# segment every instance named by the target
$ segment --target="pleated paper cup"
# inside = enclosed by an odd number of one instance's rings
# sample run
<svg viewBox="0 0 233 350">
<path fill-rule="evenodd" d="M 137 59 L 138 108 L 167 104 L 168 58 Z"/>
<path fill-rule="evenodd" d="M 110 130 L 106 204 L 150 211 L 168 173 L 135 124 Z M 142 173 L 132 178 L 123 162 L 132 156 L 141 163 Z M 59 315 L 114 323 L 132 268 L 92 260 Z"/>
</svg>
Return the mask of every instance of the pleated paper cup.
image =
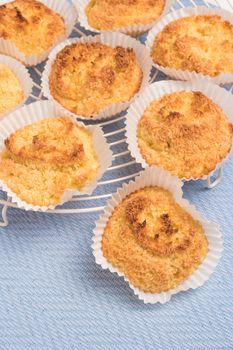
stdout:
<svg viewBox="0 0 233 350">
<path fill-rule="evenodd" d="M 68 38 L 76 22 L 78 14 L 76 9 L 69 0 L 40 0 L 41 4 L 42 3 L 57 13 L 64 19 L 65 25 L 66 30 L 64 35 L 60 36 L 56 42 L 47 50 L 43 53 L 38 55 L 26 55 L 18 49 L 14 43 L 9 40 L 6 40 L 0 37 L 0 52 L 13 57 L 17 59 L 23 63 L 27 66 L 34 66 L 40 63 L 45 60 L 48 56 L 49 52 L 58 44 L 67 38 Z M 7 1 L 4 1 L 4 4 L 13 1 L 11 0 Z"/>
<path fill-rule="evenodd" d="M 68 189 L 64 192 L 59 203 L 55 206 L 54 205 L 48 206 L 36 206 L 21 200 L 19 196 L 8 188 L 8 186 L 0 179 L 0 189 L 6 192 L 11 199 L 13 203 L 17 203 L 18 207 L 26 210 L 41 211 L 46 211 L 64 203 L 72 199 L 73 196 L 88 194 L 91 194 L 97 186 L 97 182 L 112 163 L 112 153 L 107 143 L 101 128 L 97 126 L 92 126 L 86 127 L 83 123 L 77 122 L 77 125 L 84 127 L 91 132 L 93 139 L 93 146 L 100 163 L 100 168 L 94 180 L 89 184 L 80 190 Z M 39 101 L 23 107 L 17 110 L 0 122 L 0 153 L 5 149 L 4 142 L 8 137 L 18 129 L 30 124 L 46 118 L 65 116 L 62 110 L 50 101 Z"/>
<path fill-rule="evenodd" d="M 223 19 L 230 22 L 233 26 L 233 13 L 220 8 L 210 8 L 203 6 L 197 7 L 190 7 L 181 9 L 170 13 L 165 16 L 158 22 L 155 25 L 148 34 L 146 45 L 151 52 L 154 42 L 159 33 L 163 30 L 165 26 L 172 22 L 181 18 L 192 16 L 207 15 L 218 15 Z M 219 85 L 233 82 L 233 73 L 222 73 L 215 77 L 213 77 L 192 71 L 177 69 L 166 67 L 153 63 L 154 67 L 161 71 L 170 77 L 179 80 L 192 80 L 199 77 L 204 77 Z"/>
<path fill-rule="evenodd" d="M 149 84 L 150 74 L 152 66 L 152 61 L 148 50 L 145 46 L 135 39 L 123 34 L 115 32 L 106 32 L 99 35 L 93 36 L 86 36 L 79 38 L 69 39 L 64 42 L 56 47 L 50 54 L 43 73 L 42 76 L 42 89 L 44 96 L 53 101 L 57 104 L 67 113 L 72 116 L 76 118 L 87 120 L 87 119 L 98 120 L 107 118 L 112 116 L 123 111 L 128 108 L 130 104 Z M 74 113 L 65 108 L 58 102 L 54 99 L 50 91 L 49 80 L 51 69 L 58 53 L 65 47 L 72 44 L 77 43 L 96 43 L 96 42 L 104 44 L 109 46 L 113 48 L 120 46 L 126 48 L 132 48 L 142 69 L 143 76 L 140 89 L 130 101 L 119 103 L 115 103 L 103 109 L 99 113 L 92 116 L 88 118 Z"/>
<path fill-rule="evenodd" d="M 193 205 L 183 198 L 182 186 L 183 184 L 180 180 L 172 176 L 167 172 L 157 167 L 152 166 L 141 172 L 137 178 L 128 184 L 124 184 L 112 197 L 112 199 L 108 202 L 104 212 L 98 220 L 94 230 L 93 243 L 92 247 L 94 256 L 97 264 L 101 265 L 102 269 L 107 269 L 123 277 L 133 290 L 135 295 L 145 303 L 156 303 L 158 302 L 163 304 L 169 301 L 174 294 L 191 289 L 195 289 L 201 286 L 207 281 L 217 265 L 221 256 L 223 248 L 219 226 L 211 222 L 204 221 Z M 206 257 L 197 270 L 184 281 L 175 288 L 166 292 L 158 293 L 147 293 L 133 286 L 127 278 L 104 257 L 102 249 L 102 238 L 106 226 L 115 208 L 130 194 L 138 190 L 148 186 L 159 186 L 171 192 L 176 202 L 184 209 L 196 220 L 200 223 L 204 231 L 208 241 L 208 252 Z"/>
<path fill-rule="evenodd" d="M 129 150 L 138 163 L 140 163 L 144 168 L 148 166 L 148 164 L 141 154 L 138 144 L 137 135 L 137 130 L 138 124 L 146 108 L 155 100 L 159 99 L 166 94 L 174 93 L 180 91 L 197 91 L 201 92 L 222 108 L 230 123 L 233 123 L 232 107 L 233 105 L 233 95 L 229 92 L 215 84 L 200 78 L 192 81 L 174 81 L 172 80 L 156 82 L 150 85 L 131 105 L 126 116 L 126 136 Z M 182 178 L 181 181 L 200 180 L 204 180 L 213 175 L 214 172 L 221 167 L 230 155 L 230 152 L 222 162 L 218 163 L 214 169 L 209 174 L 199 178 Z"/>
<path fill-rule="evenodd" d="M 23 100 L 16 106 L 0 114 L 0 120 L 8 114 L 23 105 L 29 96 L 31 94 L 32 90 L 33 83 L 28 71 L 25 67 L 25 66 L 16 60 L 8 56 L 2 55 L 0 55 L 0 63 L 4 65 L 10 69 L 15 75 L 18 79 L 21 87 L 23 91 Z"/>
<path fill-rule="evenodd" d="M 151 23 L 146 25 L 144 24 L 132 25 L 124 27 L 117 29 L 115 28 L 111 30 L 134 36 L 137 36 L 146 32 L 152 28 L 160 19 L 163 16 L 168 13 L 174 1 L 175 0 L 166 0 L 164 9 L 162 13 L 156 20 Z M 77 0 L 73 2 L 77 8 L 78 14 L 78 20 L 80 24 L 85 30 L 94 32 L 95 33 L 102 33 L 106 31 L 102 30 L 99 30 L 89 25 L 85 10 L 87 6 L 90 2 L 90 0 Z"/>
</svg>

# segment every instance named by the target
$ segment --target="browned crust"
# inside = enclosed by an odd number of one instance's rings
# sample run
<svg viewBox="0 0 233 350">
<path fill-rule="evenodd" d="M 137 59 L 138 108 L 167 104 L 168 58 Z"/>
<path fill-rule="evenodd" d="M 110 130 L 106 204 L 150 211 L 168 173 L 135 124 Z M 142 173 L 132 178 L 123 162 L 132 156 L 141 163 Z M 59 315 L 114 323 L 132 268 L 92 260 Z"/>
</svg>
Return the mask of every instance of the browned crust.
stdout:
<svg viewBox="0 0 233 350">
<path fill-rule="evenodd" d="M 38 124 L 31 124 L 23 128 L 19 129 L 8 137 L 5 141 L 6 149 L 10 152 L 12 156 L 19 157 L 23 160 L 38 161 L 42 161 L 47 163 L 62 164 L 79 160 L 82 161 L 85 157 L 83 146 L 77 135 L 77 124 L 68 117 L 59 117 L 55 118 L 42 119 Z"/>
<path fill-rule="evenodd" d="M 193 71 L 214 77 L 222 73 L 233 73 L 233 48 L 232 44 L 233 38 L 233 27 L 229 22 L 224 20 L 219 16 L 192 16 L 179 19 L 171 22 L 157 35 L 152 48 L 151 55 L 154 62 L 164 67 Z"/>
<path fill-rule="evenodd" d="M 104 256 L 111 264 L 119 269 L 129 280 L 134 286 L 146 292 L 153 293 L 159 293 L 174 288 L 183 281 L 195 271 L 206 256 L 208 249 L 208 243 L 201 225 L 195 220 L 183 209 L 175 202 L 170 192 L 158 187 L 145 187 L 127 196 L 114 210 L 105 228 L 102 240 L 102 247 Z"/>
<path fill-rule="evenodd" d="M 18 130 L 14 133 L 5 141 L 6 149 L 0 155 L 0 178 L 12 191 L 18 195 L 20 199 L 34 205 L 44 206 L 55 205 L 61 202 L 62 195 L 66 189 L 74 189 L 79 190 L 94 180 L 97 175 L 100 164 L 93 146 L 92 134 L 85 128 L 78 125 L 68 117 L 52 117 L 38 121 Z"/>
<path fill-rule="evenodd" d="M 106 45 L 99 43 L 76 43 L 67 46 L 59 52 L 53 64 L 49 78 L 49 83 L 51 95 L 66 108 L 72 112 L 87 117 L 91 117 L 99 112 L 103 109 L 115 103 L 129 101 L 140 89 L 142 78 L 142 71 L 135 54 L 132 49 L 120 47 L 112 48 Z"/>
<path fill-rule="evenodd" d="M 91 0 L 85 10 L 89 24 L 94 28 L 101 30 L 110 30 L 129 26 L 134 25 L 143 24 L 145 25 L 153 23 L 162 13 L 164 9 L 165 4 L 165 0 L 119 0 L 115 1 L 109 0 Z"/>
<path fill-rule="evenodd" d="M 211 173 L 215 169 L 216 165 L 226 158 L 230 151 L 232 146 L 233 127 L 229 122 L 222 109 L 201 92 L 182 91 L 165 95 L 161 98 L 152 102 L 145 111 L 139 121 L 137 128 L 137 135 L 138 145 L 143 157 L 149 165 L 157 165 L 164 168 L 173 174 L 181 178 L 200 178 Z"/>
<path fill-rule="evenodd" d="M 9 40 L 15 44 L 20 51 L 27 55 L 35 55 L 43 53 L 51 47 L 65 32 L 65 28 L 64 19 L 59 15 L 39 1 L 33 0 L 16 0 L 0 6 L 0 37 Z"/>
</svg>

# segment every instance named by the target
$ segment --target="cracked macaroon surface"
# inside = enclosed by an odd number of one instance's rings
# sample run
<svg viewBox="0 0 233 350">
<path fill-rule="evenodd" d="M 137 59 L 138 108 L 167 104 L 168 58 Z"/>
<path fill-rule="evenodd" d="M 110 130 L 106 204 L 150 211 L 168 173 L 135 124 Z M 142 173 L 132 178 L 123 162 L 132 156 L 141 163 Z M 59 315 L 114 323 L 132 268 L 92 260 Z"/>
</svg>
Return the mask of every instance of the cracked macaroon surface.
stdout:
<svg viewBox="0 0 233 350">
<path fill-rule="evenodd" d="M 100 164 L 93 146 L 92 134 L 85 128 L 78 125 L 68 117 L 51 117 L 36 122 L 19 129 L 5 140 L 6 149 L 0 153 L 0 179 L 22 200 L 33 205 L 46 206 L 59 204 L 64 191 L 68 189 L 81 189 L 92 181 L 96 176 L 98 172 Z"/>
<path fill-rule="evenodd" d="M 0 38 L 2 38 L 11 41 L 24 55 L 36 55 L 41 54 L 55 44 L 59 37 L 61 37 L 65 32 L 65 26 L 63 18 L 52 10 L 39 1 L 33 0 L 16 0 L 0 6 Z"/>
<path fill-rule="evenodd" d="M 145 24 L 149 24 L 153 22 L 162 14 L 165 4 L 165 0 L 91 0 L 85 10 L 89 24 L 94 28 L 101 30 L 110 30 L 124 27 L 132 25 Z"/>
<path fill-rule="evenodd" d="M 165 95 L 161 98 L 152 102 L 146 109 L 140 119 L 137 126 L 137 139 L 139 148 L 142 156 L 149 165 L 156 165 L 161 167 L 180 178 L 200 178 L 211 173 L 220 162 L 227 156 L 231 149 L 232 145 L 232 140 L 233 128 L 222 109 L 206 96 L 200 92 L 186 91 L 181 91 Z"/>
<path fill-rule="evenodd" d="M 233 73 L 233 25 L 216 15 L 210 16 L 204 15 L 202 16 L 194 16 L 186 17 L 173 21 L 166 26 L 156 37 L 151 51 L 151 55 L 154 62 L 164 67 L 193 71 L 214 77 L 222 73 Z"/>
<path fill-rule="evenodd" d="M 207 255 L 208 247 L 208 242 L 202 227 L 199 222 L 193 219 L 191 215 L 178 205 L 170 192 L 157 186 L 146 187 L 130 194 L 115 208 L 106 226 L 102 239 L 102 249 L 104 257 L 115 267 L 127 277 L 132 285 L 145 292 L 152 293 L 159 293 L 173 289 L 193 273 L 199 266 Z"/>
<path fill-rule="evenodd" d="M 70 111 L 79 115 L 86 117 L 91 117 L 99 112 L 106 107 L 119 102 L 125 102 L 131 100 L 140 88 L 142 79 L 142 71 L 135 54 L 132 49 L 120 47 L 113 48 L 109 46 L 99 43 L 76 43 L 67 46 L 60 51 L 54 61 L 49 78 L 50 91 L 53 98 Z"/>
<path fill-rule="evenodd" d="M 5 112 L 15 107 L 21 103 L 24 97 L 24 93 L 19 81 L 15 74 L 10 68 L 5 65 L 1 63 L 0 64 L 0 114 Z"/>
</svg>

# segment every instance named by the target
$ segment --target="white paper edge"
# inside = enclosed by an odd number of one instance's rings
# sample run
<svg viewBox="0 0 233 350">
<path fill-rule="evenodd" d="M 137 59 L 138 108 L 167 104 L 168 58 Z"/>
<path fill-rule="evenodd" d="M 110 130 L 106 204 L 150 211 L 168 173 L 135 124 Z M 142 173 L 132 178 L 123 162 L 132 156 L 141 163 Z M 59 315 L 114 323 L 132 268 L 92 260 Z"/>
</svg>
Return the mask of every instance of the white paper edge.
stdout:
<svg viewBox="0 0 233 350">
<path fill-rule="evenodd" d="M 62 196 L 60 201 L 57 205 L 45 206 L 39 206 L 33 205 L 21 200 L 16 193 L 9 189 L 7 185 L 0 179 L 0 189 L 6 192 L 11 199 L 13 203 L 17 203 L 18 207 L 26 210 L 41 211 L 46 211 L 64 203 L 70 200 L 73 196 L 78 195 L 91 194 L 97 186 L 97 182 L 103 175 L 103 174 L 112 163 L 112 153 L 107 143 L 102 130 L 97 126 L 86 126 L 82 123 L 76 121 L 78 125 L 85 127 L 93 134 L 93 145 L 98 157 L 100 164 L 100 168 L 96 177 L 91 183 L 80 190 L 67 189 Z M 5 149 L 4 140 L 12 133 L 16 131 L 16 130 L 34 122 L 50 117 L 63 116 L 65 115 L 61 109 L 55 105 L 54 105 L 52 101 L 38 101 L 25 106 L 17 110 L 0 122 L 0 152 Z"/>
<path fill-rule="evenodd" d="M 191 7 L 183 8 L 179 10 L 172 12 L 161 18 L 161 20 L 155 24 L 155 26 L 149 31 L 148 36 L 146 41 L 146 45 L 151 52 L 154 41 L 157 36 L 163 29 L 167 24 L 171 22 L 180 18 L 191 16 L 202 15 L 219 15 L 225 20 L 229 21 L 233 26 L 233 13 L 225 10 L 221 8 L 209 8 L 205 6 L 201 6 L 197 7 Z M 208 79 L 214 83 L 219 85 L 233 82 L 233 74 L 223 73 L 215 77 L 213 77 L 192 71 L 184 71 L 180 69 L 176 69 L 172 68 L 164 67 L 157 64 L 153 63 L 153 66 L 164 73 L 172 78 L 180 80 L 191 80 L 200 77 Z"/>
<path fill-rule="evenodd" d="M 75 24 L 78 16 L 76 8 L 67 0 L 38 0 L 42 3 L 63 17 L 65 24 L 66 30 L 64 35 L 60 36 L 56 42 L 47 50 L 43 53 L 38 55 L 32 55 L 28 56 L 22 53 L 16 46 L 13 42 L 0 38 L 0 52 L 4 54 L 8 55 L 17 59 L 27 66 L 35 66 L 43 61 L 47 58 L 49 53 L 54 47 L 65 39 L 70 35 Z M 9 0 L 4 2 L 4 4 L 13 1 Z"/>
<path fill-rule="evenodd" d="M 50 54 L 44 70 L 42 76 L 42 91 L 45 96 L 63 109 L 63 111 L 76 118 L 87 120 L 98 120 L 105 119 L 109 117 L 113 116 L 127 109 L 132 101 L 149 85 L 150 74 L 152 66 L 152 61 L 150 57 L 149 50 L 145 46 L 135 39 L 121 33 L 115 32 L 107 32 L 94 36 L 84 36 L 80 38 L 69 39 L 57 46 Z M 141 67 L 143 73 L 143 77 L 140 89 L 130 101 L 122 103 L 116 103 L 104 109 L 99 113 L 90 118 L 81 116 L 71 112 L 65 108 L 59 103 L 53 97 L 50 92 L 49 83 L 49 77 L 52 65 L 58 53 L 66 46 L 78 42 L 83 43 L 100 42 L 104 44 L 108 45 L 112 47 L 121 46 L 125 48 L 132 48 L 137 56 L 137 59 Z"/>
<path fill-rule="evenodd" d="M 174 294 L 190 289 L 195 289 L 201 286 L 207 281 L 217 265 L 222 255 L 223 247 L 219 226 L 216 224 L 202 219 L 199 213 L 193 205 L 190 205 L 188 201 L 183 198 L 182 185 L 184 184 L 178 179 L 162 169 L 154 166 L 147 168 L 139 174 L 134 181 L 130 181 L 129 184 L 125 184 L 113 195 L 111 200 L 108 202 L 104 212 L 97 221 L 95 226 L 92 247 L 94 256 L 97 264 L 101 265 L 102 269 L 107 269 L 114 273 L 116 273 L 123 278 L 129 285 L 136 296 L 145 303 L 159 303 L 163 304 L 169 301 Z M 129 194 L 146 186 L 159 186 L 170 191 L 173 195 L 175 201 L 191 215 L 195 219 L 199 221 L 203 228 L 209 244 L 207 256 L 195 272 L 175 288 L 167 292 L 159 293 L 146 293 L 137 288 L 134 287 L 124 275 L 116 268 L 112 266 L 103 255 L 101 244 L 105 227 L 115 207 Z"/>
</svg>

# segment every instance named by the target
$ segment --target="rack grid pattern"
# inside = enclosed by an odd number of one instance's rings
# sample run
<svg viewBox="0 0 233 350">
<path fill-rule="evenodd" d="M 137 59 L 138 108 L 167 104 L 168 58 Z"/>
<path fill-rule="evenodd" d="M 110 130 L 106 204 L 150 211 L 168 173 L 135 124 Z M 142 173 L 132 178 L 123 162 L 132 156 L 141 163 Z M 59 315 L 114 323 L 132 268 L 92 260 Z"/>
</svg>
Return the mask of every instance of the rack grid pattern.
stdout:
<svg viewBox="0 0 233 350">
<path fill-rule="evenodd" d="M 48 212 L 59 214 L 68 214 L 75 213 L 82 214 L 102 211 L 107 200 L 111 197 L 113 192 L 123 183 L 134 179 L 135 177 L 142 168 L 131 156 L 126 143 L 124 124 L 126 111 L 105 121 L 97 122 L 92 122 L 102 127 L 106 138 L 113 152 L 113 162 L 111 166 L 104 175 L 102 179 L 98 182 L 98 186 L 94 193 L 90 196 L 84 196 L 74 197 L 70 202 Z M 44 99 L 41 89 L 41 77 L 44 67 L 44 62 L 30 69 L 30 73 L 33 79 L 33 91 L 26 103 L 31 103 L 39 100 Z M 210 0 L 207 5 L 203 0 L 180 0 L 175 2 L 171 10 L 176 10 L 183 7 L 203 5 L 224 7 L 225 9 L 233 11 L 233 5 L 230 0 Z M 0 211 L 2 218 L 2 222 L 0 216 L 0 227 L 8 225 L 7 211 L 8 207 L 17 208 L 16 204 L 11 202 L 10 198 L 6 198 L 4 193 L 0 191 Z M 154 69 L 151 75 L 151 82 L 168 79 L 164 74 Z M 88 34 L 78 25 L 76 25 L 70 37 L 79 37 Z M 207 186 L 212 187 L 218 183 L 221 179 L 221 168 L 213 184 L 209 178 L 207 181 Z M 233 86 L 229 84 L 224 87 L 233 93 Z M 144 35 L 139 38 L 143 43 L 146 40 Z M 91 122 L 85 122 L 88 124 Z"/>
</svg>

